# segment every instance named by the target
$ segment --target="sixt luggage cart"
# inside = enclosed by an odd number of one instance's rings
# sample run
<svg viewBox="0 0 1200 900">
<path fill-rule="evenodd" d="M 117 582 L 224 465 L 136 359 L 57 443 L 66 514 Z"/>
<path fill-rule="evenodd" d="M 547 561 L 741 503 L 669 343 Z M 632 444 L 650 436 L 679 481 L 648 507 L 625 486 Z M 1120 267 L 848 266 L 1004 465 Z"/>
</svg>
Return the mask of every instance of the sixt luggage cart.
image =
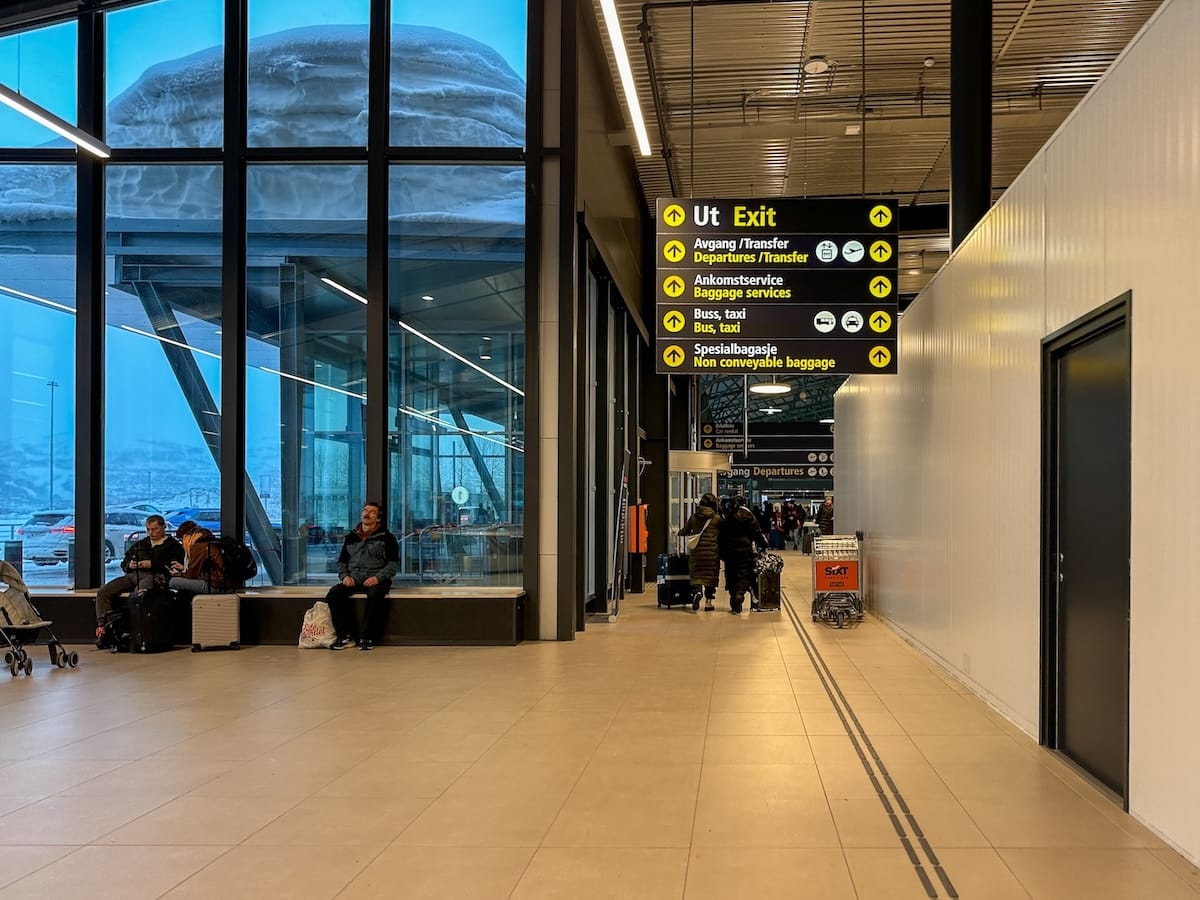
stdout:
<svg viewBox="0 0 1200 900">
<path fill-rule="evenodd" d="M 861 580 L 862 545 L 859 535 L 820 535 L 813 539 L 813 586 L 812 619 L 841 628 L 861 622 L 863 615 Z"/>
</svg>

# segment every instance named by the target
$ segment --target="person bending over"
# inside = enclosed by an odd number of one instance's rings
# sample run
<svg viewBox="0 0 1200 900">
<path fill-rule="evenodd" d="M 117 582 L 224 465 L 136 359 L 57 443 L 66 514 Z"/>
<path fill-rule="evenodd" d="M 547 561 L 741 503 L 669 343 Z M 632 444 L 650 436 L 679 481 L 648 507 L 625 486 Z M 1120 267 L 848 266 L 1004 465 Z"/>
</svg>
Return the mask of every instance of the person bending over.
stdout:
<svg viewBox="0 0 1200 900">
<path fill-rule="evenodd" d="M 343 650 L 355 642 L 361 651 L 371 650 L 375 643 L 382 639 L 390 612 L 389 588 L 399 565 L 399 546 L 396 538 L 383 524 L 383 508 L 379 503 L 367 502 L 362 509 L 360 523 L 346 535 L 338 561 L 339 583 L 332 586 L 326 596 L 338 637 L 330 649 Z M 355 593 L 366 593 L 366 600 L 362 633 L 359 629 L 354 598 Z"/>
<path fill-rule="evenodd" d="M 223 554 L 213 533 L 189 519 L 178 526 L 176 536 L 181 542 L 185 552 L 183 563 L 173 564 L 171 569 L 172 575 L 169 585 L 182 599 L 189 602 L 197 594 L 221 593 L 234 587 L 226 577 Z"/>
</svg>

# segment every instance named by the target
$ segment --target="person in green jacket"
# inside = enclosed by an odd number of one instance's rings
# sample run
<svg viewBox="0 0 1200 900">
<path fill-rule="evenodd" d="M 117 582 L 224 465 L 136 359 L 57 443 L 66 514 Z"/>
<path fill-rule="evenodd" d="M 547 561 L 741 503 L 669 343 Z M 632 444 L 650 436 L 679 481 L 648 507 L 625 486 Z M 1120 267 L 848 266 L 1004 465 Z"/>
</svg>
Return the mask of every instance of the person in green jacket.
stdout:
<svg viewBox="0 0 1200 900">
<path fill-rule="evenodd" d="M 694 549 L 689 551 L 689 568 L 693 610 L 698 610 L 703 596 L 706 610 L 713 610 L 716 589 L 719 583 L 719 572 L 718 531 L 722 520 L 718 510 L 718 500 L 712 493 L 706 493 L 700 499 L 695 510 L 679 535 L 699 535 L 699 540 Z"/>
</svg>

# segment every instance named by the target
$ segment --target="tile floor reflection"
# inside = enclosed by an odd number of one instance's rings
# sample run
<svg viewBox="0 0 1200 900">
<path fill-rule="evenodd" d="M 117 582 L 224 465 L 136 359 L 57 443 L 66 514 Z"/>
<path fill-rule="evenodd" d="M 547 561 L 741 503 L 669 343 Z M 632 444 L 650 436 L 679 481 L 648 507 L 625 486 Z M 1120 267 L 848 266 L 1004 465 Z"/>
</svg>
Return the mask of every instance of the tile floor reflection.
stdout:
<svg viewBox="0 0 1200 900">
<path fill-rule="evenodd" d="M 133 657 L 87 652 L 78 672 L 37 668 L 34 677 L 0 681 L 0 896 L 299 898 L 626 898 L 642 900 L 946 897 L 1049 900 L 1200 897 L 1200 873 L 1073 772 L 875 621 L 838 632 L 808 622 L 809 559 L 788 552 L 784 583 L 808 640 L 802 640 L 786 612 L 743 615 L 656 609 L 652 593 L 626 598 L 619 624 L 593 625 L 574 643 L 531 643 L 512 648 L 381 648 L 369 655 L 261 647 L 226 653 Z M 831 698 L 809 651 L 817 652 L 841 692 Z"/>
</svg>

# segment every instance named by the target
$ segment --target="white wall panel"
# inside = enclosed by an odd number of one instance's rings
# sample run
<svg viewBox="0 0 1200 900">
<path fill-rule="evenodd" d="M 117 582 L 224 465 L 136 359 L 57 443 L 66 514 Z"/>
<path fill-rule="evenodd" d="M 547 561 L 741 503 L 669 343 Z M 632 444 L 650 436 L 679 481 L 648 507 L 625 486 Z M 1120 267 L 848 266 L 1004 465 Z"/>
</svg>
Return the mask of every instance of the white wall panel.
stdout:
<svg viewBox="0 0 1200 900">
<path fill-rule="evenodd" d="M 957 673 L 1031 734 L 1038 720 L 1041 341 L 1126 290 L 1133 291 L 1130 810 L 1194 860 L 1200 859 L 1200 771 L 1193 760 L 1200 737 L 1200 655 L 1195 651 L 1200 623 L 1192 561 L 1200 527 L 1200 377 L 1193 358 L 1200 325 L 1196 264 L 1200 257 L 1200 65 L 1200 1 L 1169 1 L 909 309 L 900 324 L 899 376 L 852 379 L 837 397 L 838 496 L 868 536 L 874 607 L 879 615 Z"/>
</svg>

